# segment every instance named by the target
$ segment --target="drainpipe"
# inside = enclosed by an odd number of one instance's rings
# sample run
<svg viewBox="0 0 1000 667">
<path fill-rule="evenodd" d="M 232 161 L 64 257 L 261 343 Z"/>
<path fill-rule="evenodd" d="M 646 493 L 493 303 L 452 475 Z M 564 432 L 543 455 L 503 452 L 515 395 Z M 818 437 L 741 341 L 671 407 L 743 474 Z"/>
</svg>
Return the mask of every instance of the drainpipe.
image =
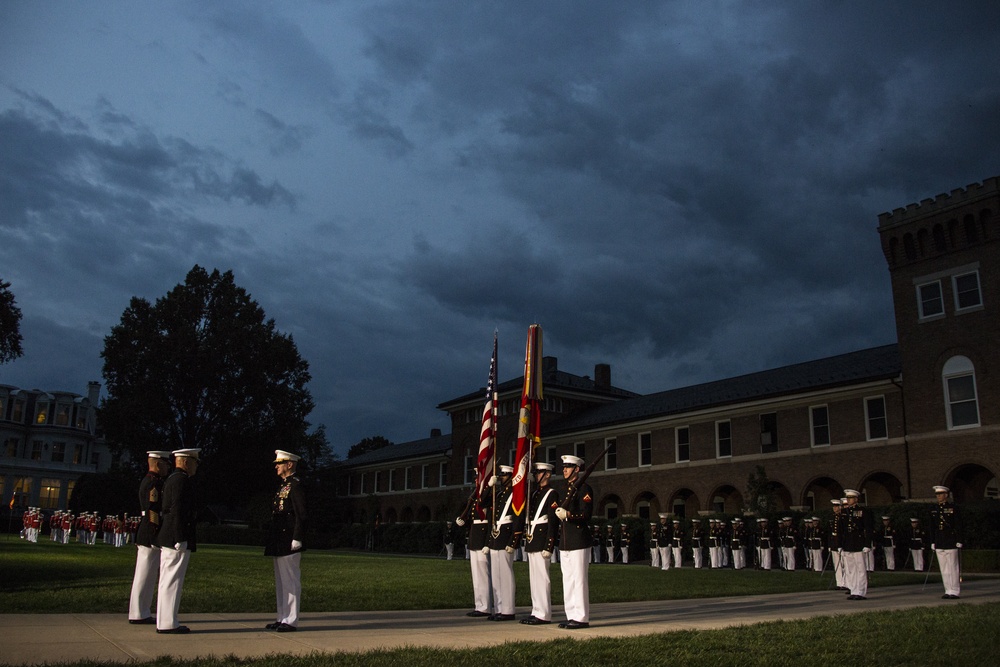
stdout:
<svg viewBox="0 0 1000 667">
<path fill-rule="evenodd" d="M 912 499 L 912 490 L 911 467 L 908 437 L 907 438 L 908 430 L 906 415 L 905 399 L 904 390 L 901 382 L 894 378 L 891 383 L 899 389 L 901 397 L 903 434 L 904 452 L 907 492 L 907 500 Z"/>
</svg>

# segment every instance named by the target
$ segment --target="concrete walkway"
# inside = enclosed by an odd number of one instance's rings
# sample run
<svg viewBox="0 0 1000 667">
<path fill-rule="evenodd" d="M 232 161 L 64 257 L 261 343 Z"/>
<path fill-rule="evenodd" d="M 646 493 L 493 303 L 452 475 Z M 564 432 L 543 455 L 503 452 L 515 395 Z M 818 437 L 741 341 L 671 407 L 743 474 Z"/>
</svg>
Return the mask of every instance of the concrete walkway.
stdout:
<svg viewBox="0 0 1000 667">
<path fill-rule="evenodd" d="M 619 637 L 691 629 L 710 629 L 784 619 L 800 619 L 873 610 L 890 610 L 942 605 L 975 604 L 1000 601 L 1000 578 L 963 582 L 961 601 L 942 600 L 940 583 L 930 583 L 922 593 L 921 586 L 901 586 L 870 589 L 868 601 L 847 601 L 843 592 L 834 591 L 672 601 L 596 604 L 591 607 L 591 628 L 574 631 L 558 629 L 557 622 L 563 619 L 561 606 L 556 608 L 553 625 L 527 626 L 515 622 L 494 622 L 466 617 L 462 610 L 431 610 L 412 612 L 348 612 L 303 614 L 298 632 L 278 634 L 262 629 L 273 618 L 267 614 L 181 614 L 181 621 L 193 631 L 187 635 L 159 635 L 152 626 L 129 625 L 123 616 L 107 614 L 0 615 L 1 663 L 12 665 L 77 661 L 84 659 L 121 662 L 146 661 L 165 655 L 187 659 L 211 655 L 249 657 L 273 654 L 302 654 L 411 646 L 458 648 L 484 646 L 514 640 L 549 640 L 559 638 Z M 518 609 L 519 619 L 531 610 Z"/>
</svg>

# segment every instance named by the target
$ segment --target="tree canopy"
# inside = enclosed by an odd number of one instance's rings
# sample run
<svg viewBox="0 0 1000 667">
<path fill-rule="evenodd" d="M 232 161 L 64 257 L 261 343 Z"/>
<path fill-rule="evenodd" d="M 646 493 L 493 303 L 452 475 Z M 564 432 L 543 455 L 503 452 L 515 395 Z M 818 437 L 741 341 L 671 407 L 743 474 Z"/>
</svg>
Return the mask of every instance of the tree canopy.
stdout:
<svg viewBox="0 0 1000 667">
<path fill-rule="evenodd" d="M 10 290 L 10 283 L 0 279 L 0 364 L 6 363 L 20 357 L 23 353 L 21 345 L 22 339 L 20 332 L 21 310 L 17 307 L 15 296 Z"/>
<path fill-rule="evenodd" d="M 382 436 L 377 436 L 365 438 L 354 445 L 350 448 L 347 454 L 347 458 L 350 459 L 365 453 L 379 449 L 387 446 L 391 446 L 393 443 Z"/>
<path fill-rule="evenodd" d="M 276 478 L 272 464 L 274 448 L 298 452 L 313 460 L 323 459 L 327 446 L 322 426 L 310 435 L 306 418 L 315 405 L 306 386 L 310 378 L 307 362 L 302 359 L 291 336 L 281 334 L 259 305 L 234 280 L 232 272 L 207 271 L 196 264 L 181 283 L 153 303 L 135 296 L 103 344 L 103 372 L 108 395 L 102 404 L 102 420 L 109 443 L 119 452 L 127 452 L 138 467 L 144 467 L 147 449 L 201 448 L 204 463 L 200 472 L 207 501 L 239 503 L 271 485 Z"/>
</svg>

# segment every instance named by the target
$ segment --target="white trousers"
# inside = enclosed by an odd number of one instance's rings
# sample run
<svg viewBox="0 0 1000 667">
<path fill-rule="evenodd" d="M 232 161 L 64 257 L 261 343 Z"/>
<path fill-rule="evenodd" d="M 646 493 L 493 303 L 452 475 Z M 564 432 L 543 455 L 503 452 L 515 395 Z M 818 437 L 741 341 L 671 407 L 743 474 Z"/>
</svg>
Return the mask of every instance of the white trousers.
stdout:
<svg viewBox="0 0 1000 667">
<path fill-rule="evenodd" d="M 867 571 L 874 571 L 875 567 L 875 552 L 873 547 L 865 555 L 864 562 L 865 560 L 865 566 Z"/>
<path fill-rule="evenodd" d="M 531 615 L 540 620 L 551 621 L 551 583 L 549 570 L 551 558 L 543 556 L 541 552 L 528 552 L 527 557 L 529 569 L 529 577 L 532 606 Z"/>
<path fill-rule="evenodd" d="M 448 543 L 445 545 L 446 549 L 446 557 L 448 561 L 453 560 L 454 550 L 454 543 Z"/>
<path fill-rule="evenodd" d="M 734 569 L 744 569 L 746 566 L 746 557 L 744 548 L 740 547 L 732 550 L 733 558 Z"/>
<path fill-rule="evenodd" d="M 811 557 L 811 563 L 813 571 L 822 572 L 824 567 L 824 563 L 822 553 L 822 549 L 810 549 Z"/>
<path fill-rule="evenodd" d="M 673 556 L 674 560 L 674 567 L 678 568 L 682 567 L 682 547 L 672 547 Z"/>
<path fill-rule="evenodd" d="M 610 547 L 606 547 L 607 559 L 607 563 L 614 563 L 614 546 Z"/>
<path fill-rule="evenodd" d="M 563 596 L 564 608 L 567 620 L 589 623 L 589 608 L 588 549 L 578 549 L 576 550 L 563 550 L 561 560 L 561 567 L 563 587 Z"/>
<path fill-rule="evenodd" d="M 490 564 L 489 555 L 484 553 L 479 549 L 473 550 L 469 548 L 469 556 L 474 594 L 475 610 L 480 612 L 491 613 L 490 596 Z"/>
<path fill-rule="evenodd" d="M 709 547 L 710 563 L 710 568 L 717 568 L 721 567 L 721 555 L 722 551 L 721 547 Z"/>
<path fill-rule="evenodd" d="M 513 554 L 503 550 L 490 549 L 490 570 L 492 578 L 492 586 L 495 608 L 497 614 L 511 615 L 515 613 L 515 583 L 513 571 Z"/>
<path fill-rule="evenodd" d="M 699 569 L 703 567 L 703 551 L 701 547 L 693 547 L 692 550 L 693 559 L 694 563 L 694 567 Z"/>
<path fill-rule="evenodd" d="M 914 571 L 923 571 L 924 567 L 924 553 L 922 549 L 910 549 L 913 561 Z"/>
<path fill-rule="evenodd" d="M 670 570 L 671 554 L 671 547 L 659 547 L 658 549 L 660 557 L 660 566 L 662 570 Z"/>
<path fill-rule="evenodd" d="M 760 567 L 765 570 L 771 570 L 772 550 L 769 548 L 762 548 L 758 547 L 758 551 Z"/>
<path fill-rule="evenodd" d="M 855 595 L 863 597 L 867 595 L 867 585 L 866 554 L 862 552 L 853 552 L 843 551 L 841 558 L 844 569 L 844 577 L 845 585 L 849 588 L 851 595 Z"/>
<path fill-rule="evenodd" d="M 887 570 L 891 571 L 895 570 L 895 550 L 893 546 L 884 546 L 883 549 L 886 565 Z"/>
<path fill-rule="evenodd" d="M 845 581 L 845 564 L 844 564 L 841 552 L 831 549 L 830 551 L 830 555 L 835 574 L 836 584 L 837 588 L 842 588 L 846 586 Z"/>
<path fill-rule="evenodd" d="M 659 568 L 660 564 L 659 549 L 656 547 L 651 547 L 650 549 L 651 567 Z"/>
<path fill-rule="evenodd" d="M 795 547 L 782 547 L 784 558 L 784 570 L 795 570 L 796 568 Z"/>
<path fill-rule="evenodd" d="M 946 595 L 960 595 L 960 582 L 959 549 L 937 549 L 936 552 Z"/>
<path fill-rule="evenodd" d="M 128 616 L 129 620 L 141 620 L 151 616 L 153 598 L 160 565 L 160 548 L 137 545 L 137 553 L 135 569 L 131 592 Z"/>
<path fill-rule="evenodd" d="M 277 610 L 276 621 L 295 627 L 297 626 L 301 596 L 301 577 L 300 570 L 301 552 L 274 558 L 274 567 Z"/>
<path fill-rule="evenodd" d="M 191 551 L 185 549 L 161 548 L 157 605 L 157 630 L 170 630 L 178 627 L 178 614 L 185 575 L 189 563 Z"/>
</svg>

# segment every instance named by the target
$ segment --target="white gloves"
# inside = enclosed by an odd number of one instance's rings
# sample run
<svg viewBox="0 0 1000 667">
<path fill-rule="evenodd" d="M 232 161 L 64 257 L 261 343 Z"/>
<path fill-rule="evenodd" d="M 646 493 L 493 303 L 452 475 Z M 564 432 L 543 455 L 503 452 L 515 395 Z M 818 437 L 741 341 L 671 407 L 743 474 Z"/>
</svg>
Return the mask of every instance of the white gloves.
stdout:
<svg viewBox="0 0 1000 667">
<path fill-rule="evenodd" d="M 541 553 L 542 557 L 547 559 L 551 557 L 552 553 L 550 551 L 544 550 Z"/>
<path fill-rule="evenodd" d="M 840 547 L 837 549 L 838 553 L 842 553 L 844 548 Z"/>
<path fill-rule="evenodd" d="M 931 547 L 932 550 L 936 551 L 936 544 L 932 544 Z"/>
<path fill-rule="evenodd" d="M 492 476 L 489 481 L 488 484 L 489 487 L 493 487 L 495 486 L 497 482 L 497 478 L 496 476 Z"/>
<path fill-rule="evenodd" d="M 489 546 L 484 546 L 481 551 L 483 552 L 481 553 L 488 555 L 490 551 L 490 550 Z"/>
<path fill-rule="evenodd" d="M 461 527 L 465 525 L 465 520 L 460 517 L 459 517 L 455 519 L 455 524 Z"/>
<path fill-rule="evenodd" d="M 961 549 L 962 547 L 962 543 L 957 542 L 955 547 Z"/>
<path fill-rule="evenodd" d="M 868 547 L 864 547 L 862 550 L 862 552 L 866 554 L 870 552 L 872 550 Z"/>
<path fill-rule="evenodd" d="M 556 516 L 562 521 L 564 521 L 568 515 L 567 509 L 560 507 L 555 510 Z"/>
<path fill-rule="evenodd" d="M 187 545 L 188 545 L 187 541 L 181 541 L 183 542 L 176 543 L 174 546 L 175 549 L 179 551 L 182 550 L 187 550 Z"/>
<path fill-rule="evenodd" d="M 294 551 L 299 550 L 303 547 L 301 541 L 295 540 L 293 539 L 291 542 L 291 549 Z"/>
<path fill-rule="evenodd" d="M 515 550 L 512 546 L 507 546 L 505 549 L 506 553 L 511 554 L 513 554 Z"/>
</svg>

